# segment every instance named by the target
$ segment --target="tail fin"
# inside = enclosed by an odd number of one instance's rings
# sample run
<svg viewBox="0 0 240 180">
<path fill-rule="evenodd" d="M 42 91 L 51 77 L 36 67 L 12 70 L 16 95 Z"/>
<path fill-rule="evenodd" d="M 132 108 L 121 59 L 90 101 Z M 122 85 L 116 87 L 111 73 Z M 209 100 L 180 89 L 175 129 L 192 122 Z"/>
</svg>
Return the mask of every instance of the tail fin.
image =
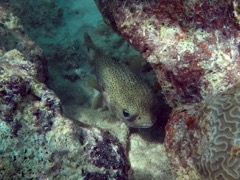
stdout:
<svg viewBox="0 0 240 180">
<path fill-rule="evenodd" d="M 84 35 L 84 43 L 88 49 L 95 49 L 96 47 L 91 38 L 87 32 L 85 32 Z"/>
</svg>

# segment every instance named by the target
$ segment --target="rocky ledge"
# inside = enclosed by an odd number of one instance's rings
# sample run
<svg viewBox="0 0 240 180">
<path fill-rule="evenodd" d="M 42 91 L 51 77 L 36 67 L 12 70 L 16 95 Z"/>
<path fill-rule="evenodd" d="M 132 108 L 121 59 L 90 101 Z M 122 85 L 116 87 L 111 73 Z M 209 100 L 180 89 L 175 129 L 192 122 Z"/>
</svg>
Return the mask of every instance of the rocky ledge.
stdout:
<svg viewBox="0 0 240 180">
<path fill-rule="evenodd" d="M 47 179 L 80 179 L 127 179 L 128 176 L 129 164 L 125 154 L 124 149 L 117 139 L 106 131 L 96 128 L 84 125 L 72 119 L 66 118 L 61 111 L 61 105 L 59 100 L 53 92 L 47 88 L 44 82 L 46 78 L 46 72 L 44 69 L 44 56 L 40 48 L 26 36 L 17 18 L 0 6 L 0 35 L 2 40 L 6 42 L 0 52 L 0 137 L 1 141 L 0 152 L 0 179 Z"/>
</svg>

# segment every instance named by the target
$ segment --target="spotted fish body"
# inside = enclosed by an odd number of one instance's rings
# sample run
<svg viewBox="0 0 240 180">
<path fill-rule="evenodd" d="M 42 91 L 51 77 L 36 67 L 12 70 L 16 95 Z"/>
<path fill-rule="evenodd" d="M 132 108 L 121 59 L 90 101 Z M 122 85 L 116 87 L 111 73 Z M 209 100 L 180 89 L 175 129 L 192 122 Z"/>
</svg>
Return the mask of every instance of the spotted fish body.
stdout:
<svg viewBox="0 0 240 180">
<path fill-rule="evenodd" d="M 138 128 L 147 128 L 152 126 L 155 122 L 154 111 L 155 101 L 154 96 L 149 86 L 145 82 L 132 72 L 128 68 L 127 66 L 121 63 L 115 61 L 109 57 L 104 54 L 104 52 L 93 43 L 89 35 L 86 32 L 84 35 L 85 45 L 87 46 L 93 64 L 96 77 L 99 84 L 101 88 L 101 92 L 105 100 L 108 107 L 119 119 L 124 121 L 128 126 Z"/>
</svg>

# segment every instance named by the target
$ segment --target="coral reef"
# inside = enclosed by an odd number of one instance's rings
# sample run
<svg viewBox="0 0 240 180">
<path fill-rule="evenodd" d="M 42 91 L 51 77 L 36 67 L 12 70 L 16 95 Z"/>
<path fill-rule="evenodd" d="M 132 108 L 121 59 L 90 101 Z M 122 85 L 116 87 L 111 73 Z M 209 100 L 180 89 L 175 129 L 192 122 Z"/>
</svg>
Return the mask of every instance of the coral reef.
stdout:
<svg viewBox="0 0 240 180">
<path fill-rule="evenodd" d="M 0 5 L 0 15 L 1 33 L 8 36 L 0 36 L 10 44 L 1 44 L 0 57 L 0 126 L 1 147 L 0 148 L 0 179 L 33 179 L 37 178 L 44 179 L 48 178 L 53 179 L 63 179 L 67 178 L 74 179 L 94 179 L 98 178 L 107 179 L 127 179 L 128 176 L 129 164 L 125 154 L 124 149 L 116 137 L 103 130 L 85 125 L 73 119 L 66 118 L 62 113 L 60 101 L 53 92 L 46 87 L 43 83 L 46 79 L 46 72 L 44 69 L 44 57 L 40 48 L 26 35 L 22 26 L 18 23 L 18 19 Z"/>
<path fill-rule="evenodd" d="M 203 103 L 198 105 L 180 109 L 174 111 L 166 128 L 167 133 L 165 141 L 166 148 L 169 149 L 168 156 L 169 154 L 170 159 L 174 160 L 172 166 L 180 177 L 190 176 L 190 179 L 200 179 L 204 177 L 208 179 L 240 179 L 240 161 L 239 157 L 240 151 L 239 147 L 240 143 L 240 123 L 239 118 L 240 114 L 239 109 L 239 91 L 240 85 L 237 84 L 225 92 L 212 96 Z"/>
<path fill-rule="evenodd" d="M 239 1 L 235 0 L 232 1 L 233 9 L 233 13 L 238 22 L 239 25 L 240 22 L 240 13 L 239 15 L 240 11 L 240 5 Z"/>
<path fill-rule="evenodd" d="M 234 1 L 222 0 L 218 1 L 214 0 L 208 1 L 184 1 L 180 0 L 166 1 L 143 1 L 134 0 L 121 2 L 116 0 L 107 3 L 101 0 L 95 0 L 95 1 L 103 15 L 105 22 L 132 44 L 152 66 L 155 71 L 163 93 L 168 103 L 173 109 L 166 128 L 166 137 L 164 142 L 172 169 L 175 173 L 177 179 L 240 179 L 239 136 L 240 125 L 239 118 L 239 72 L 240 68 L 239 57 L 239 1 Z"/>
<path fill-rule="evenodd" d="M 162 141 L 152 142 L 150 148 L 148 143 L 149 139 L 131 137 L 129 128 L 121 121 L 119 121 L 107 111 L 101 111 L 98 109 L 90 109 L 89 105 L 98 93 L 85 85 L 85 78 L 89 76 L 91 69 L 87 64 L 88 59 L 84 52 L 85 47 L 81 44 L 82 33 L 86 31 L 90 33 L 96 41 L 97 45 L 102 47 L 106 53 L 117 61 L 121 61 L 138 74 L 144 75 L 145 79 L 151 80 L 150 85 L 153 86 L 155 78 L 151 67 L 146 65 L 143 58 L 121 37 L 115 33 L 101 21 L 96 27 L 82 24 L 84 20 L 88 17 L 83 8 L 83 3 L 79 5 L 82 9 L 77 9 L 77 6 L 71 7 L 73 2 L 64 3 L 62 7 L 64 17 L 58 15 L 59 4 L 52 1 L 45 0 L 37 2 L 33 1 L 23 2 L 13 0 L 6 2 L 5 7 L 11 11 L 21 19 L 21 26 L 23 33 L 19 34 L 20 39 L 28 33 L 42 49 L 38 47 L 40 51 L 44 50 L 45 56 L 48 62 L 48 77 L 47 86 L 53 90 L 60 99 L 65 115 L 70 118 L 79 120 L 91 127 L 97 127 L 109 132 L 118 138 L 124 149 L 127 153 L 131 154 L 131 160 L 134 166 L 130 167 L 133 174 L 133 178 L 137 178 L 141 175 L 145 177 L 145 168 L 154 161 L 155 155 L 163 155 L 162 160 L 154 163 L 165 165 L 166 161 L 163 145 L 158 143 Z M 102 131 L 91 135 L 91 130 L 82 128 L 80 132 L 87 132 L 84 140 L 83 147 L 79 146 L 83 150 L 79 152 L 81 157 L 87 157 L 74 166 L 77 161 L 68 160 L 67 163 L 72 162 L 73 166 L 69 167 L 71 174 L 74 169 L 79 172 L 73 172 L 72 178 L 79 176 L 78 178 L 84 176 L 85 179 L 101 179 L 112 178 L 109 168 L 119 167 L 121 164 L 112 164 L 113 159 L 115 163 L 119 162 L 114 160 L 114 153 L 108 145 L 107 140 L 101 140 L 103 135 Z M 132 150 L 128 148 L 139 141 L 141 145 L 150 152 L 148 158 L 146 156 L 140 170 L 134 162 L 138 162 L 139 157 L 137 145 Z M 157 168 L 150 169 L 146 175 L 159 178 L 170 177 L 169 173 L 170 171 L 169 166 L 165 166 L 164 170 L 160 172 L 154 172 Z M 7 41 L 1 44 L 9 50 L 16 48 L 14 42 L 8 46 L 5 46 L 12 41 L 15 37 L 3 35 Z M 94 153 L 85 148 L 85 143 L 88 138 L 93 142 L 89 144 L 89 148 L 94 149 Z M 67 165 L 62 163 L 69 154 L 65 155 L 63 160 L 58 162 L 57 168 L 63 168 Z M 92 166 L 91 157 L 104 168 Z M 99 146 L 94 146 L 94 138 L 99 142 Z M 75 143 L 77 145 L 69 136 L 68 144 Z M 51 169 L 48 174 L 43 177 L 51 177 Z M 164 151 L 156 152 L 159 147 Z M 57 16 L 59 18 L 58 23 L 55 24 Z M 37 75 L 44 75 L 47 73 L 38 73 Z M 90 162 L 90 164 L 84 164 L 83 161 Z M 104 153 L 113 154 L 109 157 Z M 51 11 L 46 12 L 49 7 L 51 7 Z M 153 129 L 148 129 L 150 135 Z M 72 20 L 77 17 L 76 23 Z M 42 53 L 38 56 L 43 59 Z M 162 140 L 163 136 L 156 138 Z M 60 174 L 65 171 L 60 169 Z M 68 121 L 65 117 L 62 121 Z M 99 131 L 95 128 L 91 128 L 95 131 Z M 108 166 L 103 164 L 110 162 Z M 14 16 L 17 20 L 19 25 L 19 19 Z M 56 156 L 60 159 L 62 155 Z M 23 48 L 18 50 L 23 52 Z M 23 98 L 19 98 L 20 103 Z M 121 145 L 117 144 L 113 147 L 119 146 Z M 51 148 L 48 153 L 52 153 Z M 72 158 L 76 154 L 71 154 Z M 98 158 L 102 158 L 102 163 Z M 22 164 L 23 168 L 27 164 Z M 50 17 L 44 20 L 46 16 Z M 13 51 L 19 54 L 21 54 L 17 51 Z M 74 12 L 71 8 L 75 8 Z M 58 129 L 54 132 L 58 133 Z M 61 175 L 57 176 L 61 179 Z M 117 174 L 114 178 L 118 178 Z M 48 142 L 43 141 L 48 145 Z M 24 99 L 29 97 L 27 95 Z M 102 150 L 99 150 L 100 146 Z"/>
<path fill-rule="evenodd" d="M 39 83 L 33 75 L 35 70 L 31 62 L 24 58 L 22 54 L 16 50 L 12 50 L 2 55 L 0 59 L 1 67 L 1 71 L 0 76 L 1 80 L 0 85 L 0 126 L 1 146 L 0 150 L 1 154 L 0 171 L 0 177 L 4 179 L 5 177 L 20 178 L 59 178 L 61 179 L 65 177 L 74 178 L 82 177 L 89 180 L 97 175 L 105 178 L 126 179 L 129 167 L 123 148 L 117 139 L 107 132 L 96 128 L 84 127 L 77 121 L 71 120 L 62 116 L 60 102 L 53 92 L 47 89 L 45 85 Z"/>
<path fill-rule="evenodd" d="M 183 104 L 199 102 L 211 93 L 224 90 L 236 83 L 239 76 L 239 51 L 238 47 L 239 39 L 239 28 L 233 15 L 232 3 L 224 0 L 218 1 L 187 1 L 175 0 L 170 2 L 166 1 L 149 1 L 145 1 L 138 3 L 134 1 L 126 1 L 123 3 L 117 0 L 107 3 L 100 0 L 95 0 L 96 3 L 104 16 L 105 21 L 139 51 L 146 60 L 151 63 L 157 74 L 157 77 L 167 101 L 173 107 Z"/>
<path fill-rule="evenodd" d="M 174 108 L 169 118 L 164 145 L 160 141 L 142 136 L 140 132 L 130 134 L 130 130 L 121 122 L 110 116 L 108 112 L 85 108 L 79 106 L 88 104 L 89 97 L 96 94 L 93 90 L 86 88 L 83 83 L 85 77 L 89 76 L 91 69 L 86 65 L 87 58 L 84 53 L 80 37 L 76 38 L 80 32 L 87 31 L 102 37 L 95 43 L 104 47 L 103 42 L 112 48 L 103 47 L 107 54 L 114 56 L 116 60 L 123 62 L 133 68 L 135 72 L 142 74 L 138 53 L 132 51 L 122 38 L 116 35 L 112 35 L 112 31 L 103 24 L 99 24 L 95 31 L 92 26 L 75 27 L 75 29 L 64 29 L 64 23 L 70 25 L 69 20 L 74 17 L 84 16 L 85 11 L 69 10 L 70 0 L 67 8 L 63 8 L 55 1 L 47 0 L 38 1 L 2 1 L 0 7 L 0 80 L 0 135 L 1 139 L 0 156 L 0 180 L 10 176 L 16 179 L 26 178 L 85 179 L 127 179 L 131 163 L 131 174 L 129 178 L 136 179 L 154 178 L 159 179 L 240 179 L 240 139 L 239 104 L 240 100 L 238 79 L 240 67 L 239 58 L 239 2 L 235 0 L 213 0 L 209 1 L 199 0 L 174 0 L 170 1 L 144 0 L 112 1 L 94 0 L 104 16 L 105 22 L 132 44 L 152 66 L 155 71 L 163 93 L 169 105 Z M 46 61 L 42 50 L 26 34 L 26 30 L 42 47 L 47 55 L 49 63 L 49 77 L 48 86 L 55 90 L 64 105 L 64 111 L 70 119 L 62 115 L 60 101 L 48 87 L 40 82 L 46 82 L 47 77 L 46 68 Z M 158 127 L 149 131 L 158 131 L 163 130 Z M 150 72 L 150 68 L 146 66 L 144 71 Z M 129 154 L 129 163 L 124 152 Z M 21 22 L 13 13 L 21 17 Z M 149 80 L 148 76 L 145 72 L 145 78 Z M 151 132 L 151 136 L 157 135 Z"/>
<path fill-rule="evenodd" d="M 202 129 L 201 145 L 198 150 L 201 152 L 199 157 L 194 160 L 197 166 L 200 171 L 206 178 L 213 179 L 240 179 L 240 120 L 240 111 L 239 107 L 240 101 L 239 84 L 233 87 L 234 93 L 230 94 L 227 92 L 224 94 L 220 94 L 212 99 L 211 98 L 211 102 L 207 103 L 202 111 L 203 115 L 200 119 L 199 125 Z M 232 89 L 227 90 L 232 92 Z"/>
<path fill-rule="evenodd" d="M 28 0 L 30 1 L 23 1 L 11 0 L 10 2 L 4 3 L 3 1 L 2 5 L 7 9 L 13 13 L 13 14 L 21 19 L 21 23 L 25 30 L 32 38 L 36 38 L 41 36 L 45 36 L 49 38 L 51 38 L 52 34 L 54 33 L 55 29 L 61 25 L 63 21 L 63 17 L 64 13 L 63 9 L 58 5 L 56 1 L 48 0 L 34 1 Z"/>
<path fill-rule="evenodd" d="M 45 81 L 46 79 L 46 61 L 41 48 L 32 40 L 26 35 L 22 25 L 18 17 L 14 16 L 12 12 L 8 11 L 2 6 L 0 6 L 0 25 L 1 23 L 0 31 L 0 35 L 1 41 L 0 43 L 1 51 L 5 52 L 12 49 L 17 49 L 23 53 L 31 62 L 33 62 L 32 66 L 34 66 L 36 70 L 36 75 L 39 81 Z"/>
</svg>

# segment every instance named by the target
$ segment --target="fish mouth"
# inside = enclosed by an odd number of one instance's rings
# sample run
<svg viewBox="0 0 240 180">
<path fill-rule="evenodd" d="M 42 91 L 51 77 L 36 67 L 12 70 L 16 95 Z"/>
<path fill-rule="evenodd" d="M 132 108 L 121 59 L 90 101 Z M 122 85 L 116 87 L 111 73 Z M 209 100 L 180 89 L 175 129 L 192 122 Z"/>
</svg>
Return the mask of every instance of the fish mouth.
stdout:
<svg viewBox="0 0 240 180">
<path fill-rule="evenodd" d="M 149 128 L 153 126 L 155 124 L 153 123 L 149 124 L 145 124 L 140 126 L 140 128 Z"/>
<path fill-rule="evenodd" d="M 153 123 L 142 124 L 140 125 L 127 123 L 126 122 L 127 126 L 134 128 L 149 128 L 153 126 L 155 124 Z"/>
</svg>

